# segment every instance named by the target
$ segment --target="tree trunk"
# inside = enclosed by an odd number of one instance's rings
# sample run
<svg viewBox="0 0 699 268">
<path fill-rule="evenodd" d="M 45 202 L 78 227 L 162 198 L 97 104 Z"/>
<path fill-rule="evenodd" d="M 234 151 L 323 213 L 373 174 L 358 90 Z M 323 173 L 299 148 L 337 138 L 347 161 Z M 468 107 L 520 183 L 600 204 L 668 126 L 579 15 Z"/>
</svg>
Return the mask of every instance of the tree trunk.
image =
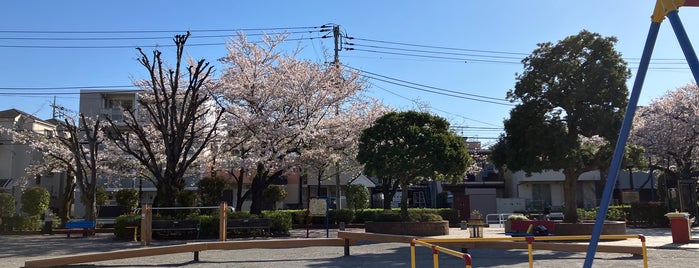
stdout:
<svg viewBox="0 0 699 268">
<path fill-rule="evenodd" d="M 391 204 L 396 192 L 397 187 L 396 186 L 396 182 L 392 182 L 391 180 L 384 180 L 382 184 L 382 192 L 384 196 L 383 203 L 383 207 L 385 210 L 389 210 L 392 208 Z"/>
<path fill-rule="evenodd" d="M 577 204 L 577 193 L 576 189 L 578 177 L 576 173 L 564 171 L 565 176 L 564 185 L 564 222 L 569 223 L 578 223 Z"/>
<path fill-rule="evenodd" d="M 409 221 L 408 210 L 408 198 L 409 190 L 408 192 L 409 185 L 407 181 L 408 180 L 401 180 L 400 186 L 402 191 L 401 198 L 401 218 L 405 221 Z"/>
<path fill-rule="evenodd" d="M 59 208 L 58 215 L 61 220 L 61 224 L 60 228 L 64 228 L 66 222 L 70 219 L 71 213 L 71 206 L 74 200 L 74 196 L 75 196 L 74 192 L 76 185 L 74 178 L 71 172 L 66 172 L 66 184 L 64 188 L 63 199 Z"/>
</svg>

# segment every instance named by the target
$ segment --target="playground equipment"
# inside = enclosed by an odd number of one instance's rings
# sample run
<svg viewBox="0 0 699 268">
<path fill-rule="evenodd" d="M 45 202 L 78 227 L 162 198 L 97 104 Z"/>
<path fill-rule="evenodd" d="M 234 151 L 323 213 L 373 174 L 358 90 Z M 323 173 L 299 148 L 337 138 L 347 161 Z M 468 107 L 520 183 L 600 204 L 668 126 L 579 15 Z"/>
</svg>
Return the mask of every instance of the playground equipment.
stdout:
<svg viewBox="0 0 699 268">
<path fill-rule="evenodd" d="M 428 246 L 435 246 L 434 244 L 458 246 L 466 246 L 469 248 L 477 247 L 478 244 L 487 244 L 483 247 L 516 248 L 521 248 L 522 241 L 526 242 L 526 247 L 528 251 L 529 268 L 533 268 L 534 258 L 533 249 L 537 249 L 558 251 L 583 251 L 585 245 L 565 243 L 543 243 L 535 244 L 534 241 L 588 241 L 592 236 L 545 236 L 541 237 L 535 236 L 529 236 L 527 237 L 478 238 L 426 238 L 414 239 L 411 243 L 411 261 L 414 268 L 415 259 L 414 248 L 416 244 Z M 644 235 L 601 235 L 602 239 L 616 240 L 629 239 L 639 239 L 641 242 L 640 252 L 631 247 L 610 247 L 600 248 L 600 251 L 611 251 L 641 255 L 643 260 L 643 267 L 648 268 L 647 251 Z M 467 264 L 466 268 L 471 266 L 471 257 L 452 250 L 448 251 L 433 248 L 433 253 L 434 257 L 435 268 L 438 267 L 437 260 L 437 254 L 434 250 L 438 250 L 458 257 L 463 257 Z"/>
<path fill-rule="evenodd" d="M 439 266 L 438 257 L 438 253 L 441 252 L 463 259 L 465 264 L 465 268 L 471 268 L 472 261 L 471 256 L 467 253 L 462 253 L 446 248 L 436 245 L 421 241 L 417 239 L 413 239 L 411 242 L 411 267 L 414 268 L 416 267 L 415 246 L 416 244 L 431 248 L 433 255 L 433 262 L 434 268 L 438 268 Z"/>
<path fill-rule="evenodd" d="M 607 211 L 620 167 L 624 151 L 628 138 L 632 123 L 636 110 L 638 101 L 648 68 L 661 23 L 666 16 L 670 22 L 693 75 L 695 81 L 699 81 L 699 61 L 693 48 L 678 14 L 679 8 L 683 6 L 699 6 L 699 0 L 657 0 L 655 6 L 651 19 L 651 24 L 643 51 L 639 66 L 620 131 L 614 152 L 611 164 L 595 224 L 583 267 L 587 268 L 591 268 L 602 231 L 604 221 L 606 217 Z"/>
</svg>

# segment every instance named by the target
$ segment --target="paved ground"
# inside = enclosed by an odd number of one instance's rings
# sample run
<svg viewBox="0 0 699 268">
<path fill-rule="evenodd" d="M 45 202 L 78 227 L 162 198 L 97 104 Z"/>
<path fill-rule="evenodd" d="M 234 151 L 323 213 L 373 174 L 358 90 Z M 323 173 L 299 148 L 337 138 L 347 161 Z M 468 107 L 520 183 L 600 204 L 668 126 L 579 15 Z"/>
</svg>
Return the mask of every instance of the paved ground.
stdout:
<svg viewBox="0 0 699 268">
<path fill-rule="evenodd" d="M 373 243 L 361 242 L 351 248 L 352 256 L 344 257 L 342 247 L 319 247 L 284 249 L 257 249 L 230 251 L 206 251 L 200 253 L 200 262 L 193 262 L 193 255 L 188 253 L 115 260 L 71 267 L 265 267 L 380 267 L 410 267 L 409 245 L 397 243 Z M 141 247 L 138 242 L 114 241 L 110 234 L 99 234 L 95 237 L 68 239 L 60 235 L 14 235 L 0 236 L 0 267 L 22 267 L 25 260 L 40 259 L 52 256 L 81 253 L 110 251 L 120 249 Z M 644 234 L 647 238 L 649 261 L 649 267 L 695 267 L 699 262 L 699 239 L 695 239 L 692 243 L 683 245 L 673 244 L 669 229 L 628 229 L 628 234 Z M 526 250 L 478 249 L 472 249 L 473 267 L 528 267 Z M 534 267 L 581 267 L 585 259 L 585 253 L 573 253 L 536 250 L 534 257 Z M 642 259 L 627 254 L 597 253 L 594 267 L 642 267 Z M 432 267 L 431 249 L 418 248 L 417 254 L 418 258 L 417 267 Z M 452 256 L 441 254 L 439 258 L 440 267 L 464 267 L 463 262 Z M 485 237 L 495 237 L 504 236 L 502 228 L 492 227 L 485 229 Z M 452 228 L 448 237 L 468 237 L 467 231 Z M 290 239 L 303 239 L 306 235 L 306 230 L 294 230 Z M 637 239 L 605 243 L 641 245 Z M 311 230 L 310 237 L 325 237 L 325 230 Z M 153 246 L 184 243 L 184 241 L 156 241 Z M 694 228 L 693 233 L 694 238 L 699 238 L 699 229 Z M 329 230 L 330 237 L 335 237 L 338 230 Z"/>
</svg>

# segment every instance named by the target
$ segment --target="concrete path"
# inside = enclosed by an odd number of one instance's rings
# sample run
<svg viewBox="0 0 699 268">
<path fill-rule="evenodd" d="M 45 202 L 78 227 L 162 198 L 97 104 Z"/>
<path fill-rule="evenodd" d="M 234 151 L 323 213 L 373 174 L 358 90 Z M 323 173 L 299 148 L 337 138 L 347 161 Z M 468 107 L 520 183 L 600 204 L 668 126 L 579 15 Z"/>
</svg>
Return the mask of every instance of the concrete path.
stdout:
<svg viewBox="0 0 699 268">
<path fill-rule="evenodd" d="M 256 249 L 229 251 L 206 251 L 200 253 L 200 262 L 193 262 L 193 254 L 187 253 L 107 261 L 71 267 L 241 267 L 379 267 L 410 267 L 409 245 L 397 243 L 379 243 L 361 242 L 356 246 L 352 246 L 350 257 L 344 257 L 342 247 L 320 247 L 285 249 Z M 101 252 L 140 247 L 140 243 L 127 241 L 114 241 L 110 234 L 99 234 L 95 237 L 68 239 L 61 235 L 14 235 L 0 236 L 0 267 L 22 267 L 27 260 L 78 253 Z M 644 234 L 647 238 L 649 261 L 649 267 L 695 267 L 699 260 L 699 239 L 684 245 L 673 244 L 669 229 L 628 229 L 628 234 Z M 473 267 L 528 267 L 526 250 L 474 249 L 469 251 L 473 258 Z M 534 251 L 534 267 L 582 267 L 586 253 L 553 252 L 555 251 Z M 593 267 L 643 267 L 641 258 L 626 254 L 598 253 Z M 417 248 L 418 267 L 432 267 L 431 249 Z M 464 267 L 463 262 L 452 256 L 441 254 L 439 258 L 440 267 Z M 485 229 L 484 237 L 494 237 L 505 236 L 502 228 L 491 227 Z M 452 228 L 448 237 L 468 237 L 468 231 Z M 306 237 L 306 230 L 292 230 L 290 239 L 301 239 Z M 635 239 L 626 241 L 604 242 L 637 246 L 641 243 Z M 155 241 L 153 246 L 184 243 L 189 241 Z M 311 230 L 309 237 L 325 237 L 325 230 Z M 694 237 L 699 238 L 699 229 L 694 228 L 693 233 Z M 337 230 L 329 230 L 330 237 L 336 237 Z M 349 229 L 346 231 L 364 231 L 361 229 Z"/>
</svg>

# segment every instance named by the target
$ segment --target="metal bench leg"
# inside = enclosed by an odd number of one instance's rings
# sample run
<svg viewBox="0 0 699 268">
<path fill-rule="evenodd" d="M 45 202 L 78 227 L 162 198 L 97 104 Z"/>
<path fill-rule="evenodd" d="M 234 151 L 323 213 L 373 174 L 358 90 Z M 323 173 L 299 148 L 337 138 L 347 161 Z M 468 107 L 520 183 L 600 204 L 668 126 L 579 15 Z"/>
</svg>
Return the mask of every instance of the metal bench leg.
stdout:
<svg viewBox="0 0 699 268">
<path fill-rule="evenodd" d="M 195 251 L 194 254 L 194 260 L 195 262 L 199 262 L 199 251 Z"/>
</svg>

